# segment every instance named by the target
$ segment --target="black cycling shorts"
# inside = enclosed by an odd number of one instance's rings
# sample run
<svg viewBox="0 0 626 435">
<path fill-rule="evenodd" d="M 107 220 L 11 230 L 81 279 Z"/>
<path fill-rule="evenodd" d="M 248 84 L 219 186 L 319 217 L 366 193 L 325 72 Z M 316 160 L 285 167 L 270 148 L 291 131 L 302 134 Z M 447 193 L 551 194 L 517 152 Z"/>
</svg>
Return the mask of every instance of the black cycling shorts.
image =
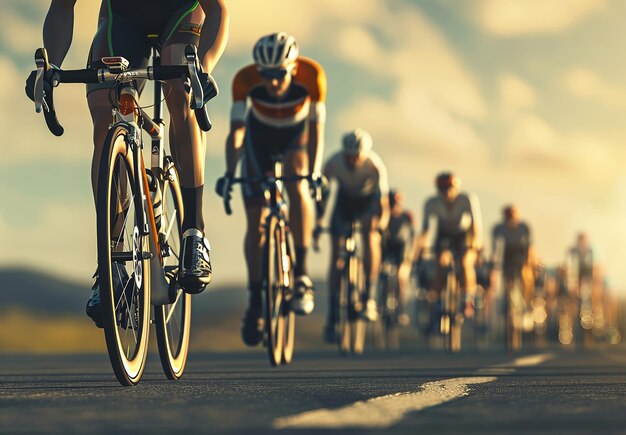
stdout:
<svg viewBox="0 0 626 435">
<path fill-rule="evenodd" d="M 439 235 L 436 241 L 435 246 L 435 251 L 438 257 L 444 249 L 450 249 L 459 261 L 464 256 L 468 249 L 469 243 L 469 235 L 465 233 L 454 235 Z"/>
<path fill-rule="evenodd" d="M 142 68 L 148 66 L 152 46 L 162 49 L 165 45 L 176 44 L 193 44 L 197 47 L 205 15 L 197 0 L 102 0 L 97 31 L 91 46 L 88 61 L 88 67 L 102 67 L 101 58 L 111 56 L 121 56 L 127 59 L 131 68 Z M 87 84 L 87 93 L 97 89 L 108 89 L 111 84 Z"/>
<path fill-rule="evenodd" d="M 345 234 L 346 226 L 357 220 L 361 220 L 372 217 L 376 215 L 380 216 L 381 212 L 380 203 L 380 194 L 376 193 L 363 197 L 352 197 L 339 192 L 336 201 L 331 220 L 331 233 L 335 236 L 341 236 Z"/>
<path fill-rule="evenodd" d="M 279 128 L 264 124 L 250 115 L 246 124 L 246 134 L 244 142 L 244 157 L 242 167 L 242 176 L 260 176 L 273 172 L 273 155 L 277 154 L 283 157 L 290 152 L 299 151 L 306 151 L 308 146 L 308 124 L 306 120 L 292 126 Z M 242 189 L 246 203 L 250 205 L 255 204 L 261 204 L 263 200 L 263 192 L 259 184 L 253 184 L 245 183 Z"/>
</svg>

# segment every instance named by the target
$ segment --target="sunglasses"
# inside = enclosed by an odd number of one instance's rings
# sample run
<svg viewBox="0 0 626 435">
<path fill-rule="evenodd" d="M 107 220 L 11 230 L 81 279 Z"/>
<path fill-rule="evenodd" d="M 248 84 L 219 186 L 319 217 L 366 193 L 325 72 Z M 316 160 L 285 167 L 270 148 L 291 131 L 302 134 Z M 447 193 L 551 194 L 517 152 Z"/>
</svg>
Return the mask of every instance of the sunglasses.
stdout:
<svg viewBox="0 0 626 435">
<path fill-rule="evenodd" d="M 289 70 L 285 68 L 266 68 L 259 70 L 259 75 L 263 78 L 269 80 L 273 80 L 275 79 L 280 80 L 284 79 L 289 72 Z"/>
</svg>

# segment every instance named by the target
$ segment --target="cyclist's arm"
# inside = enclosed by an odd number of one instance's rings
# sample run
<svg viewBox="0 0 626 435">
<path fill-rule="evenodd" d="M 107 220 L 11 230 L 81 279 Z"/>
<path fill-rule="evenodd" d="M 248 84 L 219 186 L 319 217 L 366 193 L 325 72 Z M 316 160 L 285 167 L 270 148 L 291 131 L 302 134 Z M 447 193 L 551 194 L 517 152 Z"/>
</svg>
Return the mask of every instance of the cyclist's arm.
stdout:
<svg viewBox="0 0 626 435">
<path fill-rule="evenodd" d="M 204 71 L 211 73 L 225 50 L 228 38 L 229 30 L 229 15 L 225 0 L 198 0 L 206 16 L 201 32 L 198 51 L 202 62 Z"/>
<path fill-rule="evenodd" d="M 246 131 L 246 122 L 248 109 L 247 104 L 249 92 L 254 83 L 253 67 L 247 66 L 236 73 L 232 83 L 232 94 L 233 100 L 230 117 L 230 130 L 226 142 L 226 173 L 232 176 L 235 172 L 243 150 Z"/>
<path fill-rule="evenodd" d="M 318 210 L 318 214 L 316 224 L 317 227 L 322 227 L 323 222 L 330 195 L 330 189 L 327 189 L 324 193 L 323 191 L 322 200 Z M 324 167 L 322 173 L 327 178 L 330 183 L 335 176 L 334 170 L 333 169 L 332 160 L 329 160 Z"/>
<path fill-rule="evenodd" d="M 74 7 L 77 0 L 52 0 L 51 4 L 45 19 L 43 30 L 43 42 L 48 54 L 49 62 L 60 67 L 68 52 L 73 38 L 74 18 Z"/>
<path fill-rule="evenodd" d="M 483 239 L 482 218 L 482 214 L 480 209 L 480 205 L 477 197 L 473 194 L 469 194 L 468 196 L 470 204 L 472 219 L 472 232 L 473 236 L 472 247 L 477 250 L 482 248 Z"/>
<path fill-rule="evenodd" d="M 381 214 L 379 224 L 380 229 L 385 230 L 389 223 L 390 218 L 389 197 L 389 187 L 387 170 L 384 164 L 378 155 L 372 151 L 370 153 L 370 157 L 377 171 L 378 181 L 378 186 L 379 194 L 381 195 L 380 200 Z"/>
<path fill-rule="evenodd" d="M 324 137 L 326 118 L 326 107 L 327 79 L 326 74 L 323 68 L 313 60 L 306 58 L 300 58 L 298 66 L 297 79 L 302 81 L 307 88 L 311 99 L 311 104 L 308 121 L 309 135 L 308 146 L 309 168 L 310 174 L 320 174 L 322 167 L 322 160 L 324 149 Z"/>
<path fill-rule="evenodd" d="M 235 175 L 236 168 L 242 154 L 245 135 L 245 124 L 241 122 L 231 122 L 230 131 L 227 138 L 226 145 L 226 173 L 231 176 Z"/>
</svg>

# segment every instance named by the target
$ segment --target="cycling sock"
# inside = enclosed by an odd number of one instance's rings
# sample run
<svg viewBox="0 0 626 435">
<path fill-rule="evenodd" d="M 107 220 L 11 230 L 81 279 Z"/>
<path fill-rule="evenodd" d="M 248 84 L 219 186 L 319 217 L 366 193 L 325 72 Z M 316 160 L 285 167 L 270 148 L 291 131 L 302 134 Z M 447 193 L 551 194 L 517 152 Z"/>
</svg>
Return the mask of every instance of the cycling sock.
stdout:
<svg viewBox="0 0 626 435">
<path fill-rule="evenodd" d="M 295 276 L 307 275 L 306 268 L 306 257 L 308 248 L 304 247 L 295 247 L 295 254 L 296 260 L 294 270 Z"/>
<path fill-rule="evenodd" d="M 261 308 L 262 304 L 262 282 L 249 282 L 249 306 L 254 307 Z"/>
<path fill-rule="evenodd" d="M 197 187 L 189 188 L 181 186 L 181 190 L 184 208 L 185 211 L 182 225 L 183 234 L 188 228 L 196 228 L 203 232 L 204 232 L 204 222 L 202 212 L 203 185 Z"/>
</svg>

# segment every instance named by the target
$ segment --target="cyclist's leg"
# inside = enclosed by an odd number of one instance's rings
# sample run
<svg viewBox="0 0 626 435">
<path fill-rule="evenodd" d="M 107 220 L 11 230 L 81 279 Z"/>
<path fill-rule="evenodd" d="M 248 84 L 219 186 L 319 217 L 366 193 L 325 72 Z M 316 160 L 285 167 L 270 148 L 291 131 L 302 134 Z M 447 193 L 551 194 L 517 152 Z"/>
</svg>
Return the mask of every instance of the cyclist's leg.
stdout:
<svg viewBox="0 0 626 435">
<path fill-rule="evenodd" d="M 182 227 L 183 233 L 192 227 L 204 232 L 204 223 L 202 211 L 202 198 L 204 183 L 204 163 L 206 148 L 205 138 L 196 121 L 195 113 L 190 107 L 190 97 L 185 90 L 184 85 L 181 80 L 170 80 L 165 83 L 164 88 L 167 106 L 170 113 L 170 127 L 169 134 L 172 151 L 180 176 L 185 215 Z M 205 16 L 203 10 L 192 2 L 185 2 L 161 31 L 160 38 L 163 47 L 161 51 L 161 63 L 165 65 L 170 64 L 185 64 L 185 47 L 190 44 L 198 45 L 201 31 Z"/>
<path fill-rule="evenodd" d="M 469 317 L 473 316 L 474 312 L 474 301 L 476 294 L 476 287 L 477 287 L 475 266 L 477 257 L 477 253 L 475 249 L 467 247 L 463 253 L 461 259 L 463 270 L 463 275 L 462 273 L 463 280 L 462 285 L 465 292 L 465 314 Z"/>
<path fill-rule="evenodd" d="M 361 219 L 362 233 L 364 242 L 364 265 L 366 280 L 366 295 L 367 299 L 366 308 L 366 317 L 373 322 L 377 318 L 376 295 L 378 287 L 378 281 L 382 259 L 381 235 L 378 231 L 378 224 L 380 215 L 377 213 L 371 213 Z"/>
<path fill-rule="evenodd" d="M 296 254 L 295 276 L 307 275 L 306 260 L 306 254 L 311 243 L 314 220 L 313 211 L 313 205 L 310 196 L 308 183 L 305 179 L 301 181 L 285 183 L 289 197 L 289 209 L 290 227 L 294 238 Z M 308 154 L 305 147 L 301 145 L 306 135 L 306 128 L 305 133 L 300 135 L 295 139 L 296 143 L 291 145 L 285 156 L 285 176 L 308 175 L 309 171 L 309 161 Z"/>
</svg>

